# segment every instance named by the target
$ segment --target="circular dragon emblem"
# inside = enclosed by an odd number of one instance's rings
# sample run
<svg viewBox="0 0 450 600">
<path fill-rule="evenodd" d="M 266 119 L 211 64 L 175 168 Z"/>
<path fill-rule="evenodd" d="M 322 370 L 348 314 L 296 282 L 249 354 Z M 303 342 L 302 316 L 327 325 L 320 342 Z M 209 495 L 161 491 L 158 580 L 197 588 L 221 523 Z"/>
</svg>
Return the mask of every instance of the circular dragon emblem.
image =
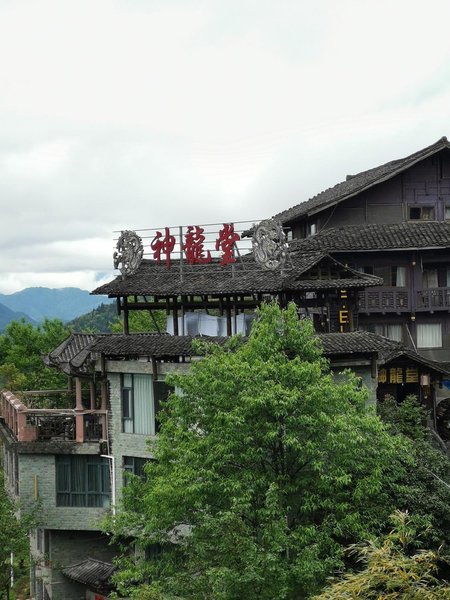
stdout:
<svg viewBox="0 0 450 600">
<path fill-rule="evenodd" d="M 283 267 L 286 261 L 288 252 L 288 246 L 285 234 L 281 225 L 272 219 L 268 219 L 260 222 L 255 228 L 252 239 L 252 244 L 255 261 L 267 270 L 275 270 Z"/>
<path fill-rule="evenodd" d="M 115 269 L 120 269 L 123 278 L 136 272 L 140 265 L 142 260 L 144 250 L 141 238 L 133 231 L 127 230 L 122 232 L 118 239 L 116 246 L 117 249 L 114 253 L 113 257 Z"/>
</svg>

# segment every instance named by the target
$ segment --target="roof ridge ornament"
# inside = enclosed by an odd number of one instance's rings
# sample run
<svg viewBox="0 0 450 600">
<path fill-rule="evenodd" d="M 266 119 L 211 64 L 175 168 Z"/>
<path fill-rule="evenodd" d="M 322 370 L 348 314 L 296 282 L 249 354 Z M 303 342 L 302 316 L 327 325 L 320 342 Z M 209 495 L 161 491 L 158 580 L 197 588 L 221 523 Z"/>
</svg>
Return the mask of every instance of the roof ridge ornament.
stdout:
<svg viewBox="0 0 450 600">
<path fill-rule="evenodd" d="M 124 230 L 119 237 L 116 246 L 116 250 L 113 255 L 114 267 L 116 269 L 120 268 L 123 280 L 126 276 L 134 274 L 138 269 L 142 261 L 144 249 L 141 237 L 134 231 L 129 230 Z M 119 268 L 119 264 L 123 265 Z"/>
<path fill-rule="evenodd" d="M 281 224 L 273 219 L 266 219 L 253 227 L 252 245 L 255 261 L 266 270 L 274 271 L 277 269 L 283 269 L 288 255 L 288 246 L 286 236 Z"/>
</svg>

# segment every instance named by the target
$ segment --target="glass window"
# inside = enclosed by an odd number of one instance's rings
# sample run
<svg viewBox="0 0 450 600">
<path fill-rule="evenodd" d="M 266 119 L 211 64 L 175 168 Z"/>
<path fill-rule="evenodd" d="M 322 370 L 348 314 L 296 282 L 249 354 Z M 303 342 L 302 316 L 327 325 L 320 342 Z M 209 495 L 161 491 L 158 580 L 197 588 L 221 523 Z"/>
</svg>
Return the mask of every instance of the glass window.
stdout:
<svg viewBox="0 0 450 600">
<path fill-rule="evenodd" d="M 439 287 L 438 282 L 438 270 L 435 268 L 424 268 L 422 278 L 423 288 L 435 288 Z"/>
<path fill-rule="evenodd" d="M 409 206 L 409 220 L 435 220 L 435 211 L 434 206 Z"/>
<path fill-rule="evenodd" d="M 446 205 L 444 211 L 444 217 L 446 220 L 450 220 L 450 205 Z"/>
<path fill-rule="evenodd" d="M 108 461 L 96 455 L 64 455 L 55 457 L 56 465 L 56 506 L 88 507 L 108 507 L 110 502 L 110 478 Z"/>
<path fill-rule="evenodd" d="M 406 287 L 406 267 L 402 266 L 392 266 L 391 269 L 391 285 L 397 287 Z"/>
<path fill-rule="evenodd" d="M 417 324 L 417 348 L 437 348 L 442 347 L 442 327 L 440 322 L 435 324 Z"/>
<path fill-rule="evenodd" d="M 403 329 L 402 324 L 375 324 L 373 327 L 373 331 L 377 334 L 395 341 L 401 342 L 403 339 Z"/>
<path fill-rule="evenodd" d="M 123 470 L 125 471 L 124 484 L 125 486 L 129 481 L 127 474 L 134 475 L 143 479 L 145 475 L 144 468 L 145 464 L 150 460 L 145 458 L 128 456 L 123 456 Z"/>
<path fill-rule="evenodd" d="M 151 375 L 132 374 L 132 375 L 122 375 L 122 387 L 121 391 L 122 405 L 122 428 L 123 432 L 149 435 L 155 435 L 159 430 L 159 425 L 158 414 L 160 410 L 162 402 L 166 401 L 169 394 L 173 389 L 162 380 L 154 381 Z"/>
</svg>

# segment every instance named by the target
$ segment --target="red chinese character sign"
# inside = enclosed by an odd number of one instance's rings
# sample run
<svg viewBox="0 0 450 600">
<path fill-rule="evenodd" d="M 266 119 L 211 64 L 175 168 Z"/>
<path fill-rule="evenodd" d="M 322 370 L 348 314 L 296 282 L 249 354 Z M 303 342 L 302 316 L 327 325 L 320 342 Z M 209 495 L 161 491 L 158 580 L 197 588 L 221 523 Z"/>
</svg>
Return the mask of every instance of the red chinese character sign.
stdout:
<svg viewBox="0 0 450 600">
<path fill-rule="evenodd" d="M 234 248 L 237 241 L 240 240 L 240 235 L 234 231 L 234 224 L 230 223 L 226 223 L 220 231 L 215 246 L 216 250 L 221 250 L 222 252 L 221 260 L 220 265 L 224 265 L 233 263 L 237 262 L 234 256 Z"/>
<path fill-rule="evenodd" d="M 161 262 L 161 256 L 163 253 L 166 257 L 166 266 L 170 269 L 170 256 L 174 249 L 176 240 L 174 236 L 170 234 L 170 229 L 166 226 L 164 238 L 160 231 L 157 231 L 155 237 L 151 243 L 151 247 L 154 252 L 153 255 L 154 259 L 159 263 Z"/>
<path fill-rule="evenodd" d="M 183 246 L 187 262 L 192 265 L 195 264 L 201 264 L 210 263 L 212 259 L 210 250 L 205 251 L 204 246 L 205 239 L 203 227 L 198 226 L 188 226 L 185 236 L 185 242 Z"/>
</svg>

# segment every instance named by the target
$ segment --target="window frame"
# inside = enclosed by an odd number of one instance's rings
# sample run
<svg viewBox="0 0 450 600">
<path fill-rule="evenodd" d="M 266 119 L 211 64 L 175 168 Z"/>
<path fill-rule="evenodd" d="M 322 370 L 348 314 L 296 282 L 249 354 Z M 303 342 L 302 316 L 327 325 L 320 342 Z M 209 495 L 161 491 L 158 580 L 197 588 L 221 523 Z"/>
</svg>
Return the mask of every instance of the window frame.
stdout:
<svg viewBox="0 0 450 600">
<path fill-rule="evenodd" d="M 416 328 L 417 348 L 423 349 L 442 348 L 443 346 L 443 340 L 442 323 L 417 323 Z M 435 345 L 426 344 L 424 345 L 419 342 L 419 331 L 423 327 L 439 327 L 439 331 L 438 336 L 440 343 Z M 423 341 L 423 332 L 420 336 L 421 337 L 421 341 Z"/>
<path fill-rule="evenodd" d="M 111 488 L 109 465 L 108 460 L 97 455 L 87 455 L 76 454 L 72 455 L 55 455 L 55 484 L 56 506 L 60 507 L 95 508 L 109 508 Z M 80 473 L 80 464 L 75 466 L 75 459 L 84 463 Z M 81 474 L 79 490 L 74 482 Z M 94 480 L 99 485 L 100 489 L 92 485 Z M 65 474 L 60 474 L 62 470 L 66 470 Z M 94 477 L 91 476 L 94 470 Z"/>
<path fill-rule="evenodd" d="M 407 208 L 408 211 L 407 220 L 412 221 L 432 221 L 436 220 L 436 206 L 433 204 L 423 204 L 417 205 L 413 204 L 409 204 Z M 423 216 L 424 210 L 429 209 L 433 216 L 426 218 Z M 419 211 L 419 217 L 412 217 L 412 211 L 417 211 L 415 210 Z"/>
</svg>

